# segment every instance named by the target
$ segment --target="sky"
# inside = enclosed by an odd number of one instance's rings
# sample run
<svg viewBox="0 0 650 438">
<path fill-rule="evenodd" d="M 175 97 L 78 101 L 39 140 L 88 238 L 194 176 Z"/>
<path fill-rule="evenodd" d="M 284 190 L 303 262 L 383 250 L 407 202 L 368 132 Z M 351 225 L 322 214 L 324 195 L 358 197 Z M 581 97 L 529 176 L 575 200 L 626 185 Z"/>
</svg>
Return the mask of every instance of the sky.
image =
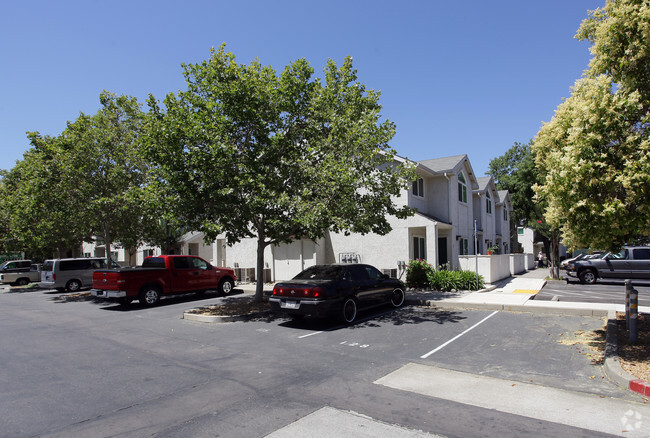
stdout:
<svg viewBox="0 0 650 438">
<path fill-rule="evenodd" d="M 280 73 L 287 64 L 304 57 L 320 77 L 328 58 L 340 65 L 346 56 L 352 55 L 360 83 L 381 92 L 382 117 L 397 124 L 391 145 L 399 155 L 417 161 L 467 153 L 477 177 L 486 174 L 490 160 L 504 154 L 515 142 L 525 143 L 533 139 L 544 122 L 549 122 L 562 99 L 570 96 L 570 89 L 589 64 L 589 43 L 573 38 L 588 11 L 604 6 L 606 0 L 467 0 L 463 1 L 421 0 L 331 0 L 323 3 L 300 0 L 182 0 L 105 0 L 31 0 L 2 2 L 0 12 L 0 169 L 11 169 L 30 146 L 26 131 L 56 136 L 81 114 L 96 114 L 102 90 L 136 97 L 145 109 L 149 93 L 161 101 L 167 93 L 185 89 L 182 64 L 198 63 L 210 57 L 210 48 L 224 44 L 241 65 L 257 59 Z"/>
</svg>

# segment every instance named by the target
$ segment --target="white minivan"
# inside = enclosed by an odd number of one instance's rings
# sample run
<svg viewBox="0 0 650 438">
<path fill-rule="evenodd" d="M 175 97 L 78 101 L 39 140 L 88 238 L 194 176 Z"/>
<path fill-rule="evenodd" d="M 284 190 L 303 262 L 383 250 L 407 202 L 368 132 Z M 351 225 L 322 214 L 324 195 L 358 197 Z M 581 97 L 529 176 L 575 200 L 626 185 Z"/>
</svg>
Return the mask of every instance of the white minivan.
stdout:
<svg viewBox="0 0 650 438">
<path fill-rule="evenodd" d="M 82 288 L 88 287 L 92 287 L 92 276 L 95 269 L 108 269 L 107 259 L 103 258 L 69 258 L 65 259 L 57 259 L 47 260 L 43 263 L 41 271 L 41 280 L 38 286 L 45 289 L 55 289 L 59 291 L 66 291 L 75 292 Z M 122 267 L 113 261 L 110 268 L 118 268 Z"/>
</svg>

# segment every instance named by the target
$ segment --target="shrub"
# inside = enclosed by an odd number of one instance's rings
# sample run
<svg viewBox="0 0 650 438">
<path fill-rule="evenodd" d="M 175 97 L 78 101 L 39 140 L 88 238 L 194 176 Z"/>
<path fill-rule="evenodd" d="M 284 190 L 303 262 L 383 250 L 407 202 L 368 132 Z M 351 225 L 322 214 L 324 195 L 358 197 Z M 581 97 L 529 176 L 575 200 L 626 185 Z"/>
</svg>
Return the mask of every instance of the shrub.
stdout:
<svg viewBox="0 0 650 438">
<path fill-rule="evenodd" d="M 483 278 L 479 276 L 478 281 L 475 273 L 471 271 L 438 270 L 438 271 L 431 271 L 428 277 L 430 286 L 434 290 L 444 291 L 461 290 L 477 290 L 482 288 L 484 284 Z"/>
<path fill-rule="evenodd" d="M 475 272 L 469 271 L 459 271 L 460 277 L 460 289 L 465 290 L 478 290 L 484 288 L 484 282 L 483 278 L 479 274 L 478 279 Z"/>
<path fill-rule="evenodd" d="M 410 260 L 406 270 L 406 286 L 413 288 L 425 288 L 429 287 L 429 274 L 434 271 L 433 267 L 429 263 L 424 260 L 417 259 L 415 260 Z"/>
</svg>

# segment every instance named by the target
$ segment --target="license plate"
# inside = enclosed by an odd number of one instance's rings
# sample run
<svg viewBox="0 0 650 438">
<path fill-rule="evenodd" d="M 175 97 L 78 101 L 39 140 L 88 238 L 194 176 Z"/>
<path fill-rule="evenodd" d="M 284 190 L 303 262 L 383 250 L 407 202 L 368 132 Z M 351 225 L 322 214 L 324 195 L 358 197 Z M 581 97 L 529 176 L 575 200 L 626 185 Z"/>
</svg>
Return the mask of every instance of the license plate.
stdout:
<svg viewBox="0 0 650 438">
<path fill-rule="evenodd" d="M 299 302 L 291 301 L 288 301 L 281 303 L 281 308 L 292 309 L 298 309 L 300 306 Z"/>
</svg>

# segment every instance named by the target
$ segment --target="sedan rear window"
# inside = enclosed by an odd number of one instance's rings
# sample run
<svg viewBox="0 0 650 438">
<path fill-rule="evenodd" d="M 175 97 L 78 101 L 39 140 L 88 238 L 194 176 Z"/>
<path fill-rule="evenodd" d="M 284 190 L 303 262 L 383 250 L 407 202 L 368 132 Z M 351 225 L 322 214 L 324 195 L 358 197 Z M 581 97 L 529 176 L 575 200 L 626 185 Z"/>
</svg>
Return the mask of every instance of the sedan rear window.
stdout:
<svg viewBox="0 0 650 438">
<path fill-rule="evenodd" d="M 345 270 L 343 266 L 325 265 L 320 266 L 313 266 L 308 268 L 293 278 L 295 279 L 318 280 L 336 280 L 341 279 L 343 274 Z"/>
</svg>

